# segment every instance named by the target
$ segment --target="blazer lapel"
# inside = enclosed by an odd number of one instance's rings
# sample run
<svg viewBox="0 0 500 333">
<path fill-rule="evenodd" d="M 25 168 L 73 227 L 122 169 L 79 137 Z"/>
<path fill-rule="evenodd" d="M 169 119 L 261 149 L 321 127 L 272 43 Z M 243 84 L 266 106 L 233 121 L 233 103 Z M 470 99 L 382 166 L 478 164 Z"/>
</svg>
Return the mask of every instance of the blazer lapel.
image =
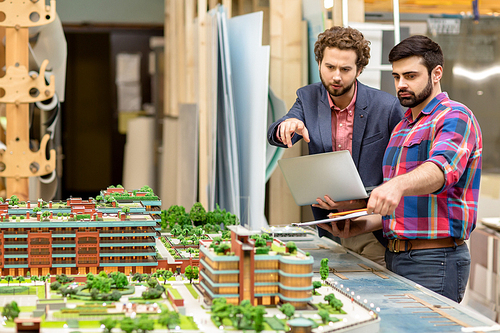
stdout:
<svg viewBox="0 0 500 333">
<path fill-rule="evenodd" d="M 328 99 L 328 93 L 326 89 L 322 86 L 322 92 L 321 99 L 318 105 L 318 119 L 319 129 L 320 135 L 324 150 L 324 152 L 333 152 L 332 145 L 331 112 Z"/>
<path fill-rule="evenodd" d="M 366 90 L 365 86 L 358 81 L 357 84 L 357 96 L 355 104 L 354 121 L 353 129 L 352 146 L 352 154 L 353 160 L 356 166 L 359 167 L 359 160 L 360 150 L 363 139 L 368 116 L 367 108 L 368 104 Z"/>
</svg>

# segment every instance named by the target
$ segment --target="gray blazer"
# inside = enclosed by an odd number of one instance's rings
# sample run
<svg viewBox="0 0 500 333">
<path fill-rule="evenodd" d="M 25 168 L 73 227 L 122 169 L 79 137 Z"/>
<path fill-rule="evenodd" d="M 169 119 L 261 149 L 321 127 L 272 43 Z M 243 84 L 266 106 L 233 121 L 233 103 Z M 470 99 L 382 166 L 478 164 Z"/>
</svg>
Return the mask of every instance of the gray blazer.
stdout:
<svg viewBox="0 0 500 333">
<path fill-rule="evenodd" d="M 352 157 L 365 187 L 376 186 L 383 182 L 382 165 L 383 156 L 393 129 L 402 118 L 403 114 L 400 104 L 397 98 L 385 92 L 367 86 L 357 81 L 357 96 L 355 104 L 354 121 L 352 145 Z M 287 118 L 296 118 L 302 120 L 309 132 L 310 142 L 308 146 L 310 155 L 332 151 L 331 111 L 328 99 L 328 93 L 321 82 L 301 87 L 297 92 L 297 100 L 286 115 L 271 125 L 268 131 L 268 142 L 272 145 L 287 148 L 276 137 L 276 132 L 279 124 Z M 327 218 L 329 211 L 312 207 L 315 220 Z M 292 139 L 294 144 L 303 137 L 295 134 Z M 380 241 L 381 232 L 375 234 Z M 321 234 L 323 229 L 319 229 Z"/>
</svg>

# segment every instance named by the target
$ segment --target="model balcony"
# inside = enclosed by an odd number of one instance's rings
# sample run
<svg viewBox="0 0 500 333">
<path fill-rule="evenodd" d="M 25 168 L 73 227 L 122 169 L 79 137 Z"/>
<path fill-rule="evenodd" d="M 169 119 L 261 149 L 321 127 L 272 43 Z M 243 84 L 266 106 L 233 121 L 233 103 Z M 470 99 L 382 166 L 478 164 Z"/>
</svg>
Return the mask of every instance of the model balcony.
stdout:
<svg viewBox="0 0 500 333">
<path fill-rule="evenodd" d="M 28 265 L 28 260 L 20 260 L 16 258 L 17 259 L 5 259 L 4 264 L 4 268 L 18 268 L 27 267 Z"/>
<path fill-rule="evenodd" d="M 128 249 L 125 248 L 121 249 L 115 249 L 111 250 L 108 248 L 103 249 L 100 253 L 101 258 L 102 257 L 107 256 L 129 256 L 138 255 L 136 256 L 145 255 L 156 255 L 156 251 L 153 247 L 149 247 L 145 249 L 144 248 Z"/>
<path fill-rule="evenodd" d="M 100 243 L 100 247 L 104 247 L 125 246 L 129 247 L 132 246 L 154 246 L 155 244 L 155 240 L 151 237 L 146 238 L 146 239 L 141 238 L 137 238 L 133 237 L 135 238 L 113 239 L 102 239 Z"/>
<path fill-rule="evenodd" d="M 51 266 L 52 263 L 51 260 L 45 259 L 41 259 L 39 260 L 35 259 L 31 259 L 29 262 L 29 266 L 33 267 L 36 266 Z"/>
<path fill-rule="evenodd" d="M 3 231 L 4 235 L 13 235 L 26 236 L 27 238 L 27 234 L 28 230 L 23 229 L 25 228 L 17 229 L 17 228 L 14 230 L 5 230 Z"/>
<path fill-rule="evenodd" d="M 30 245 L 48 245 L 50 244 L 50 240 L 46 238 L 35 238 L 30 240 Z"/>
<path fill-rule="evenodd" d="M 12 255 L 28 255 L 28 253 L 27 249 L 17 249 L 19 250 L 11 249 L 6 249 L 4 253 L 5 256 Z"/>
<path fill-rule="evenodd" d="M 69 240 L 55 239 L 52 241 L 52 245 L 67 245 L 67 246 L 71 245 L 75 246 L 75 241 L 73 240 Z"/>
<path fill-rule="evenodd" d="M 97 248 L 79 248 L 78 250 L 78 254 L 81 255 L 90 255 L 94 254 L 94 255 L 98 253 Z"/>
<path fill-rule="evenodd" d="M 78 261 L 78 265 L 81 266 L 97 266 L 98 264 L 98 263 L 97 259 L 87 258 L 79 258 Z"/>
<path fill-rule="evenodd" d="M 76 260 L 72 259 L 74 260 L 55 261 L 52 262 L 52 267 L 56 267 L 54 268 L 61 267 L 76 267 Z"/>
<path fill-rule="evenodd" d="M 28 245 L 26 240 L 22 240 L 24 241 L 5 241 L 4 243 L 4 247 L 5 249 L 10 248 L 28 248 Z"/>
<path fill-rule="evenodd" d="M 100 262 L 99 266 L 102 267 L 125 266 L 155 266 L 159 265 L 155 257 L 149 257 L 145 259 L 132 259 L 135 257 L 131 257 L 130 259 L 111 260 L 107 259 L 102 259 Z"/>
<path fill-rule="evenodd" d="M 52 243 L 52 248 L 66 248 L 64 247 L 75 248 L 76 246 L 76 244 L 74 242 L 66 241 L 64 242 L 56 242 Z"/>
<path fill-rule="evenodd" d="M 209 280 L 213 282 L 214 283 L 238 283 L 239 281 L 239 272 L 238 270 L 230 271 L 215 271 L 208 267 L 204 266 L 203 266 L 200 272 L 200 273 L 204 278 Z"/>
<path fill-rule="evenodd" d="M 79 239 L 78 242 L 79 245 L 90 244 L 98 244 L 97 238 L 91 238 L 89 239 Z M 74 240 L 71 242 L 74 243 Z"/>
<path fill-rule="evenodd" d="M 32 249 L 29 254 L 31 256 L 49 256 L 50 254 L 50 250 L 46 249 Z"/>
<path fill-rule="evenodd" d="M 28 244 L 27 239 L 15 239 L 13 240 L 9 239 L 5 239 L 4 244 L 7 245 L 14 245 L 18 244 L 21 245 L 26 245 Z"/>
</svg>

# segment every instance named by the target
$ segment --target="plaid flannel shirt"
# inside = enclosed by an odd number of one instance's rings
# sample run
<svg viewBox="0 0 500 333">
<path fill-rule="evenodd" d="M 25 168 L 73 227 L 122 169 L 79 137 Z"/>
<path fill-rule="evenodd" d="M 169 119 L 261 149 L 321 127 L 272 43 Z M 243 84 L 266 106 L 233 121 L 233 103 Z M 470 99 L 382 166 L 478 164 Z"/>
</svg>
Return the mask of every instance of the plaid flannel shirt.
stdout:
<svg viewBox="0 0 500 333">
<path fill-rule="evenodd" d="M 384 156 L 383 174 L 386 181 L 398 175 L 409 172 L 425 162 L 432 162 L 442 169 L 445 177 L 445 182 L 442 188 L 428 195 L 406 196 L 402 198 L 394 213 L 383 217 L 384 235 L 390 239 L 413 239 L 417 238 L 428 239 L 451 237 L 459 239 L 468 239 L 476 224 L 478 199 L 480 182 L 482 151 L 482 139 L 480 127 L 472 112 L 464 105 L 449 99 L 447 93 L 440 93 L 425 107 L 414 122 L 409 108 L 402 120 L 394 129 Z"/>
</svg>

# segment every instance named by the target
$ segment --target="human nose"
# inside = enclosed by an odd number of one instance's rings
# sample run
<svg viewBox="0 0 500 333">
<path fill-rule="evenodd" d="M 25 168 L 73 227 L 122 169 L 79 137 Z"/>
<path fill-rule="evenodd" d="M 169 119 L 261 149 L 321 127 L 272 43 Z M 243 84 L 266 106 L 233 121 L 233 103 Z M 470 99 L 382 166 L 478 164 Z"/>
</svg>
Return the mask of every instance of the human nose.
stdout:
<svg viewBox="0 0 500 333">
<path fill-rule="evenodd" d="M 337 69 L 337 70 L 332 71 L 332 77 L 334 81 L 340 81 L 341 79 L 340 72 L 341 71 Z"/>
<path fill-rule="evenodd" d="M 402 78 L 398 78 L 400 79 L 395 79 L 395 83 L 397 90 L 399 90 L 403 88 L 407 88 L 408 87 L 407 82 Z"/>
</svg>

